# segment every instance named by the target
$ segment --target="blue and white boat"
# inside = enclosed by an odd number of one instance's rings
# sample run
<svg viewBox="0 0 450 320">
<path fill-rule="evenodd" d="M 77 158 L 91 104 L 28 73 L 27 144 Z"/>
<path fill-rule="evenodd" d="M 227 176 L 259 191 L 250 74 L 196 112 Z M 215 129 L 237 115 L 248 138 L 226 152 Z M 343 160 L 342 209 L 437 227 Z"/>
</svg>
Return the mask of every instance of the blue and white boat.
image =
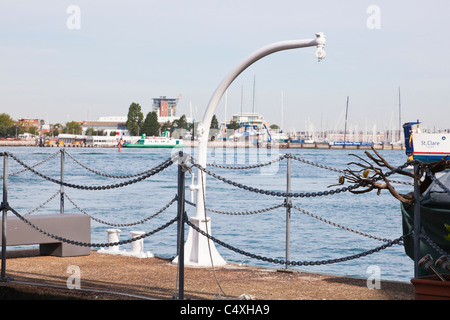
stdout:
<svg viewBox="0 0 450 320">
<path fill-rule="evenodd" d="M 419 127 L 420 122 L 408 122 L 403 125 L 404 130 L 406 155 L 408 156 L 408 160 L 419 160 L 423 162 L 433 162 L 438 161 L 447 156 L 450 158 L 450 133 L 426 133 L 421 131 Z"/>
</svg>

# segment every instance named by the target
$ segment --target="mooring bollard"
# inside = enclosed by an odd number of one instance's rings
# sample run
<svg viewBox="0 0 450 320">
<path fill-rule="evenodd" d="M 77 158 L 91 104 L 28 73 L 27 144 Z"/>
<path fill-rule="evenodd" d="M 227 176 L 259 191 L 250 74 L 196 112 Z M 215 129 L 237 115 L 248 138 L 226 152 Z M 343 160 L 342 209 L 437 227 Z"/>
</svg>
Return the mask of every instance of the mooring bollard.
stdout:
<svg viewBox="0 0 450 320">
<path fill-rule="evenodd" d="M 143 239 L 137 239 L 139 240 L 132 241 L 131 244 L 131 250 L 130 255 L 135 256 L 133 257 L 146 258 L 152 257 L 154 256 L 150 251 L 144 252 L 144 243 Z M 145 232 L 141 231 L 131 231 L 130 233 L 133 239 L 134 238 L 139 237 L 145 234 Z"/>
<path fill-rule="evenodd" d="M 108 243 L 110 244 L 114 243 L 119 242 L 119 237 L 121 230 L 119 229 L 107 229 L 108 237 Z M 120 246 L 118 245 L 113 245 L 115 246 L 110 246 L 106 249 L 102 248 L 97 252 L 101 253 L 118 254 L 120 254 L 121 253 L 119 249 Z"/>
<path fill-rule="evenodd" d="M 135 254 L 140 254 L 144 252 L 143 247 L 143 239 L 139 239 L 131 242 L 131 252 Z M 134 238 L 138 237 L 144 234 L 144 232 L 138 231 L 131 231 L 130 233 L 133 239 Z"/>
<path fill-rule="evenodd" d="M 108 237 L 108 243 L 112 243 L 119 242 L 119 238 L 121 230 L 119 229 L 107 229 Z M 112 251 L 119 251 L 119 245 L 115 245 L 117 246 L 112 246 L 108 248 Z"/>
</svg>

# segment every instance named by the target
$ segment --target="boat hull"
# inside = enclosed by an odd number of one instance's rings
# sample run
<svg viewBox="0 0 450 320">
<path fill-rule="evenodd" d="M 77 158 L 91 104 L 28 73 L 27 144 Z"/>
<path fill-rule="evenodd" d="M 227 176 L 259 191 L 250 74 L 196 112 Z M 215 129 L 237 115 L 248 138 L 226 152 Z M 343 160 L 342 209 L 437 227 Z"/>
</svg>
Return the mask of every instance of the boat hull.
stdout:
<svg viewBox="0 0 450 320">
<path fill-rule="evenodd" d="M 167 137 L 152 137 L 150 138 L 143 136 L 143 138 L 138 140 L 137 143 L 126 143 L 122 145 L 125 148 L 165 148 L 184 147 L 182 140 L 175 139 Z"/>
<path fill-rule="evenodd" d="M 413 125 L 418 125 L 418 122 L 414 123 L 408 123 L 404 124 L 405 141 L 406 153 L 410 160 L 411 159 L 418 160 L 424 162 L 433 162 L 438 161 L 445 157 L 450 157 L 450 134 L 446 133 L 427 133 L 421 132 L 417 129 L 413 129 Z"/>
<path fill-rule="evenodd" d="M 184 147 L 184 145 L 180 144 L 158 144 L 160 145 L 154 144 L 126 144 L 121 147 L 128 148 L 169 148 L 180 147 Z"/>
<path fill-rule="evenodd" d="M 351 142 L 347 141 L 347 142 L 336 141 L 334 142 L 329 143 L 330 145 L 341 146 L 371 146 L 374 144 L 371 142 L 358 142 L 360 141 Z"/>
<path fill-rule="evenodd" d="M 422 162 L 435 162 L 440 160 L 445 157 L 450 157 L 450 153 L 436 154 L 427 154 L 413 153 L 413 159 L 418 160 Z"/>
<path fill-rule="evenodd" d="M 433 162 L 438 161 L 443 158 L 450 155 L 450 134 L 426 133 L 415 133 L 412 137 L 413 149 L 412 153 L 413 159 L 419 160 L 423 162 Z"/>
</svg>

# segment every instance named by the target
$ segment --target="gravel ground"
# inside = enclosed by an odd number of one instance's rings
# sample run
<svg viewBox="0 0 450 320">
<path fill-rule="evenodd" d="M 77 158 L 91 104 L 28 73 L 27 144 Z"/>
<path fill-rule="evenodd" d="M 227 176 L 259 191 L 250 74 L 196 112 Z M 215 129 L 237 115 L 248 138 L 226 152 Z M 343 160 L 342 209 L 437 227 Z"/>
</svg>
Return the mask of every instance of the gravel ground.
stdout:
<svg viewBox="0 0 450 320">
<path fill-rule="evenodd" d="M 67 257 L 39 256 L 38 250 L 9 251 L 6 263 L 6 275 L 8 280 L 0 283 L 0 299 L 47 299 L 119 300 L 154 299 L 171 300 L 178 294 L 177 283 L 177 267 L 168 260 L 159 258 L 139 258 L 101 254 L 94 251 L 88 256 L 76 257 Z M 184 274 L 184 298 L 192 300 L 237 299 L 276 300 L 414 300 L 414 287 L 409 283 L 382 281 L 380 289 L 367 289 L 366 279 L 351 278 L 301 272 L 282 272 L 272 269 L 243 266 L 235 264 L 229 264 L 223 267 L 209 268 L 186 267 Z M 74 275 L 67 269 L 71 266 L 78 266 L 80 273 L 80 289 L 67 289 L 68 278 Z M 69 285 L 76 285 L 76 282 L 69 281 Z"/>
</svg>

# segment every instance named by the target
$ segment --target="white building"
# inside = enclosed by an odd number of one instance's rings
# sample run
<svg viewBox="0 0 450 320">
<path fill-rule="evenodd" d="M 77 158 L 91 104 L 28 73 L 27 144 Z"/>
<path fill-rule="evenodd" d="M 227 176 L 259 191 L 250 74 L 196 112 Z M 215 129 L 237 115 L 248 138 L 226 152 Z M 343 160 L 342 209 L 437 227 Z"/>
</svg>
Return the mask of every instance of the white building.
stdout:
<svg viewBox="0 0 450 320">
<path fill-rule="evenodd" d="M 96 132 L 101 132 L 105 135 L 109 136 L 113 132 L 119 133 L 120 136 L 130 136 L 129 132 L 125 124 L 127 120 L 127 117 L 115 116 L 111 116 L 109 117 L 101 117 L 97 120 L 87 120 L 83 122 L 82 127 L 82 134 L 85 135 L 87 130 L 91 128 Z"/>
</svg>

